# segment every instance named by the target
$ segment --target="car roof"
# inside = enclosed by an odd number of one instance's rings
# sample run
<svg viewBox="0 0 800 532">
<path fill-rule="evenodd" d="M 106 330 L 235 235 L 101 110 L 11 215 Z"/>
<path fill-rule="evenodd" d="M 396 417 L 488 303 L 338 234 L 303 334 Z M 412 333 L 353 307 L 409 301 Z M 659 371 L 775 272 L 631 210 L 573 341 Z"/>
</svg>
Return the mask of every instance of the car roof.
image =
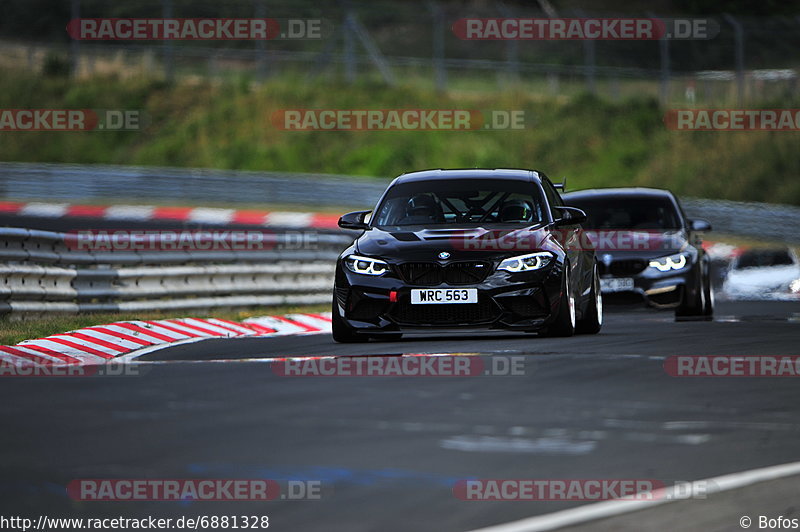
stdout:
<svg viewBox="0 0 800 532">
<path fill-rule="evenodd" d="M 433 180 L 440 180 L 455 179 L 459 180 L 470 179 L 497 179 L 526 181 L 528 182 L 541 180 L 540 173 L 534 170 L 524 169 L 486 169 L 466 168 L 464 169 L 434 169 L 418 171 L 402 174 L 393 180 L 392 185 L 396 184 L 420 181 Z"/>
<path fill-rule="evenodd" d="M 588 199 L 610 197 L 641 198 L 645 197 L 654 198 L 665 198 L 672 199 L 674 196 L 669 190 L 643 187 L 621 187 L 617 188 L 602 188 L 573 191 L 561 195 L 565 201 L 577 199 Z"/>
</svg>

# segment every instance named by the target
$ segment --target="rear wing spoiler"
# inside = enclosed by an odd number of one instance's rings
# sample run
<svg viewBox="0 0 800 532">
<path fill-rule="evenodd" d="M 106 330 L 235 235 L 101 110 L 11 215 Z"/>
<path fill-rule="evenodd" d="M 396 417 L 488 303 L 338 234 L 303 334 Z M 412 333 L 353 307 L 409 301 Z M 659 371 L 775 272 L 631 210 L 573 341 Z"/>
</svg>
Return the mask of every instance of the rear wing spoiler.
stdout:
<svg viewBox="0 0 800 532">
<path fill-rule="evenodd" d="M 566 177 L 564 177 L 562 182 L 557 184 L 553 184 L 554 188 L 558 189 L 556 190 L 566 191 L 566 185 L 567 181 Z"/>
</svg>

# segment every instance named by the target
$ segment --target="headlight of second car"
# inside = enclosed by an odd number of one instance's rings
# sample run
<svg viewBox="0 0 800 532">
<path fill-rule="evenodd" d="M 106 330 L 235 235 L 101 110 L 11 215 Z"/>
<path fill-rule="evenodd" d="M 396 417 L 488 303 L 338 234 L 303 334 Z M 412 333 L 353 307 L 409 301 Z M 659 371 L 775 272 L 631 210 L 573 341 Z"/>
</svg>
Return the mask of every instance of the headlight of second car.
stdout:
<svg viewBox="0 0 800 532">
<path fill-rule="evenodd" d="M 691 256 L 685 252 L 673 255 L 654 259 L 649 262 L 649 266 L 656 269 L 661 272 L 667 272 L 673 270 L 679 270 L 684 268 L 690 264 L 691 260 Z"/>
<path fill-rule="evenodd" d="M 512 273 L 537 270 L 545 267 L 550 263 L 554 256 L 551 252 L 537 252 L 535 253 L 507 258 L 502 261 L 498 267 L 498 270 L 504 270 Z"/>
<path fill-rule="evenodd" d="M 345 266 L 351 271 L 358 274 L 377 276 L 382 275 L 390 269 L 387 262 L 377 259 L 355 255 L 349 255 L 344 260 Z"/>
</svg>

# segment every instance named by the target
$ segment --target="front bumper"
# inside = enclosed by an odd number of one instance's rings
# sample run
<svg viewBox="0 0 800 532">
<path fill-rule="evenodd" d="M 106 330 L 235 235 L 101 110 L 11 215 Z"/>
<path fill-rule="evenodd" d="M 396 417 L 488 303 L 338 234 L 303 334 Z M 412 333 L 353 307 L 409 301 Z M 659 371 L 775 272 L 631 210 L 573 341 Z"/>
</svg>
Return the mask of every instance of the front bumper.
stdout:
<svg viewBox="0 0 800 532">
<path fill-rule="evenodd" d="M 603 292 L 604 301 L 611 304 L 618 303 L 644 303 L 649 306 L 659 309 L 670 309 L 680 306 L 685 299 L 692 296 L 697 286 L 695 268 L 689 266 L 683 271 L 662 273 L 649 267 L 640 273 L 631 275 L 618 275 L 602 274 L 600 279 L 623 278 L 633 278 L 634 286 L 633 290 L 621 291 Z"/>
<path fill-rule="evenodd" d="M 436 329 L 495 329 L 537 331 L 547 325 L 556 311 L 561 291 L 563 270 L 557 262 L 541 270 L 515 273 L 493 270 L 483 282 L 472 284 L 451 284 L 443 283 L 432 286 L 408 284 L 399 275 L 371 276 L 357 274 L 338 266 L 336 274 L 335 300 L 341 317 L 354 331 L 372 334 L 406 332 Z M 478 303 L 462 304 L 411 304 L 411 289 L 444 288 L 475 288 L 478 292 Z M 394 302 L 389 298 L 392 292 L 396 294 Z"/>
</svg>

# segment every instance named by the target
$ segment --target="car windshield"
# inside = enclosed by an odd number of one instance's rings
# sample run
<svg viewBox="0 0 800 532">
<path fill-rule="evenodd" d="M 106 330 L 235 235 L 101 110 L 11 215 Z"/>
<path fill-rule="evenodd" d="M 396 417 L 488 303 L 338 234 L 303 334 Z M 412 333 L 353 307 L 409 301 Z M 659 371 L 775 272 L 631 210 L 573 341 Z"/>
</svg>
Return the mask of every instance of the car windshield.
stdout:
<svg viewBox="0 0 800 532">
<path fill-rule="evenodd" d="M 545 204 L 538 188 L 532 182 L 498 179 L 447 179 L 401 183 L 390 188 L 376 212 L 373 223 L 377 226 L 440 225 L 465 224 L 500 223 L 533 225 L 544 222 Z"/>
<path fill-rule="evenodd" d="M 673 202 L 666 198 L 609 196 L 593 198 L 567 199 L 568 204 L 586 211 L 588 219 L 584 226 L 596 230 L 676 230 L 681 228 L 680 219 Z"/>
</svg>

